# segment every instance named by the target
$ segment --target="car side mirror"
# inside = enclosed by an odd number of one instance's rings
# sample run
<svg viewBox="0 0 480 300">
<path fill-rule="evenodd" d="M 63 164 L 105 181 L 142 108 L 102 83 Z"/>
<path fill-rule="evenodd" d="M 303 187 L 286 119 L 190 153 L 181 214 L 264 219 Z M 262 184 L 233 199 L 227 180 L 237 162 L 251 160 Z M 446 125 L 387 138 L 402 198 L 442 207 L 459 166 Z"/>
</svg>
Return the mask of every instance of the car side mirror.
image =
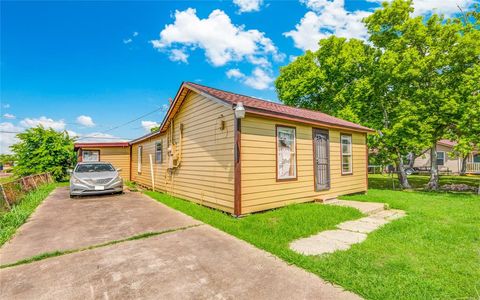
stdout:
<svg viewBox="0 0 480 300">
<path fill-rule="evenodd" d="M 67 172 L 69 175 L 72 175 L 73 171 L 72 169 L 68 169 Z"/>
<path fill-rule="evenodd" d="M 122 171 L 122 168 L 117 168 L 116 171 L 118 172 Z"/>
</svg>

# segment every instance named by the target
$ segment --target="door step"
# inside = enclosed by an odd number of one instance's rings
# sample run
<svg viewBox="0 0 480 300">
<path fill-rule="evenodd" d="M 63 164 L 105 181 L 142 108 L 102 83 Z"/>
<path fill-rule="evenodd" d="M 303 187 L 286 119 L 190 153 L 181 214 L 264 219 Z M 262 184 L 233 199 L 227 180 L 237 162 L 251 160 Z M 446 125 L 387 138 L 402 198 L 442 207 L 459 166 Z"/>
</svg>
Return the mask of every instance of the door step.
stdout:
<svg viewBox="0 0 480 300">
<path fill-rule="evenodd" d="M 319 196 L 314 198 L 314 201 L 317 202 L 324 204 L 329 204 L 338 203 L 336 202 L 341 201 L 335 196 Z"/>
</svg>

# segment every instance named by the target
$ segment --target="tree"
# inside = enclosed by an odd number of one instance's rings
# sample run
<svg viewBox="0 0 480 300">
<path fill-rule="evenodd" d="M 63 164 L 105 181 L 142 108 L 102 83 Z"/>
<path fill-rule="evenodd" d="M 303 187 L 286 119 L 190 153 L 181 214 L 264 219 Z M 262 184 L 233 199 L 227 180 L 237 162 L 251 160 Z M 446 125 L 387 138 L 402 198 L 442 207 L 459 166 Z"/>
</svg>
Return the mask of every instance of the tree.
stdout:
<svg viewBox="0 0 480 300">
<path fill-rule="evenodd" d="M 158 126 L 152 127 L 150 130 L 150 132 L 155 132 L 159 130 L 160 129 L 160 125 Z"/>
<path fill-rule="evenodd" d="M 15 156 L 11 154 L 0 154 L 0 164 L 4 165 L 8 164 L 12 166 L 15 161 Z"/>
<path fill-rule="evenodd" d="M 465 80 L 472 75 L 477 78 L 480 59 L 480 34 L 478 22 L 475 18 L 476 14 L 470 14 L 470 18 L 457 18 L 445 19 L 441 16 L 434 14 L 427 19 L 420 17 L 411 17 L 412 8 L 411 1 L 395 0 L 391 4 L 383 3 L 383 9 L 377 11 L 365 19 L 371 42 L 385 53 L 394 53 L 398 58 L 397 63 L 402 73 L 392 74 L 400 84 L 398 87 L 404 97 L 411 100 L 418 108 L 418 113 L 422 116 L 421 123 L 428 133 L 431 161 L 431 168 L 430 180 L 426 187 L 435 190 L 439 188 L 436 143 L 454 130 L 458 135 L 466 131 L 460 123 L 463 115 L 472 109 L 472 102 L 468 99 L 478 89 L 479 83 L 473 84 L 465 84 Z"/>
<path fill-rule="evenodd" d="M 460 128 L 451 120 L 459 120 L 466 101 L 464 96 L 471 93 L 471 89 L 455 86 L 480 56 L 475 50 L 461 48 L 475 43 L 474 38 L 463 39 L 474 30 L 457 19 L 446 20 L 434 14 L 427 19 L 411 16 L 413 9 L 411 1 L 403 0 L 396 0 L 390 3 L 384 3 L 382 9 L 377 10 L 363 21 L 370 35 L 369 43 L 352 39 L 348 41 L 334 36 L 319 42 L 320 49 L 315 52 L 310 51 L 282 69 L 275 83 L 279 98 L 286 104 L 320 110 L 348 120 L 357 122 L 377 130 L 378 134 L 369 137 L 369 146 L 376 149 L 388 161 L 394 162 L 397 167 L 399 180 L 403 188 L 410 188 L 405 172 L 405 158 L 410 153 L 417 154 L 434 145 L 452 128 Z M 436 151 L 432 147 L 432 175 L 436 169 Z"/>
<path fill-rule="evenodd" d="M 67 174 L 67 170 L 73 166 L 76 160 L 74 149 L 74 139 L 70 137 L 67 132 L 58 132 L 52 129 L 46 129 L 42 126 L 28 129 L 24 132 L 17 135 L 19 142 L 11 146 L 11 148 L 15 154 L 17 162 L 13 169 L 14 174 L 18 176 L 24 176 L 46 172 L 50 172 L 57 181 L 65 178 Z"/>
</svg>

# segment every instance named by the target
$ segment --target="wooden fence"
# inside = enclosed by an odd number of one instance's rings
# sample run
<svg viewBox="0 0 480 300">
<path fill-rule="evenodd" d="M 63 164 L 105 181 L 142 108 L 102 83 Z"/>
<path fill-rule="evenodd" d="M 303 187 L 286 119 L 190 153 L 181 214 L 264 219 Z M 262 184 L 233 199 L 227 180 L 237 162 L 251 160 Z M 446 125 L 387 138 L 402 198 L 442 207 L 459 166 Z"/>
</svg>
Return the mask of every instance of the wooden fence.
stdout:
<svg viewBox="0 0 480 300">
<path fill-rule="evenodd" d="M 50 173 L 42 173 L 44 174 L 39 174 L 27 176 L 7 183 L 0 184 L 0 195 L 1 203 L 5 209 L 10 210 L 12 206 L 18 203 L 26 193 L 36 189 L 41 185 L 49 183 L 53 183 L 54 181 Z"/>
</svg>

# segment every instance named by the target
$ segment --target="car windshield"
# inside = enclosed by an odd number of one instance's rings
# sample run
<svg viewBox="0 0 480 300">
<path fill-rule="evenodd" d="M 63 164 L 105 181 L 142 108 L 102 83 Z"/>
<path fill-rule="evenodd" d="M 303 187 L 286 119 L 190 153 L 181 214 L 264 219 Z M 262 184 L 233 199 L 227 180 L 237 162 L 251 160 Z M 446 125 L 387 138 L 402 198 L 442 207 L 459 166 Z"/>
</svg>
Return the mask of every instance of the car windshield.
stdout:
<svg viewBox="0 0 480 300">
<path fill-rule="evenodd" d="M 81 173 L 100 172 L 111 172 L 115 170 L 111 164 L 81 164 L 79 165 L 78 165 L 75 171 L 76 172 Z"/>
</svg>

